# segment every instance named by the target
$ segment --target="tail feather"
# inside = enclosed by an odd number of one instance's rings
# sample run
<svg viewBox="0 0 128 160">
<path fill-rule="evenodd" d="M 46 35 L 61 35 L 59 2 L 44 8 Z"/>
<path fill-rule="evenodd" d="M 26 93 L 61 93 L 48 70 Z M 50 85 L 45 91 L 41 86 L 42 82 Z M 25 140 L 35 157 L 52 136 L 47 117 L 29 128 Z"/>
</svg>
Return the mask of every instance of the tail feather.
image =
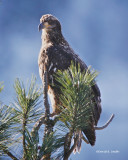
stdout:
<svg viewBox="0 0 128 160">
<path fill-rule="evenodd" d="M 95 130 L 93 126 L 89 126 L 88 128 L 83 130 L 83 131 L 89 142 L 92 146 L 95 145 L 96 138 L 95 134 Z"/>
</svg>

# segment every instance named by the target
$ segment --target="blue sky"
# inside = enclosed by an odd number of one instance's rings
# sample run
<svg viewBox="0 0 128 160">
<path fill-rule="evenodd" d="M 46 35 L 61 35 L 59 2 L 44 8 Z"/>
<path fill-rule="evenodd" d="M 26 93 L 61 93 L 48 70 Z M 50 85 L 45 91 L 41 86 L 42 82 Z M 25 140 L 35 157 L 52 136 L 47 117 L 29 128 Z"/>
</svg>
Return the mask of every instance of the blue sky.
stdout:
<svg viewBox="0 0 128 160">
<path fill-rule="evenodd" d="M 100 72 L 97 80 L 102 96 L 102 114 L 98 125 L 103 125 L 112 113 L 116 115 L 109 127 L 104 130 L 96 132 L 97 138 L 96 145 L 93 147 L 83 143 L 81 152 L 82 153 L 70 156 L 74 160 L 86 160 L 90 159 L 101 160 L 118 160 L 122 159 L 124 160 L 128 158 L 127 147 L 127 142 L 128 128 L 127 124 L 128 118 L 128 76 L 128 20 L 127 21 L 128 14 L 128 0 L 60 0 L 1 0 L 0 3 L 0 81 L 4 81 L 5 88 L 3 92 L 0 96 L 0 98 L 4 103 L 8 104 L 13 101 L 15 95 L 14 92 L 13 86 L 15 78 L 19 77 L 24 81 L 31 78 L 32 73 L 36 75 L 38 84 L 42 84 L 38 72 L 38 66 L 37 61 L 41 43 L 41 33 L 37 31 L 39 22 L 41 15 L 49 13 L 54 15 L 61 21 L 64 36 L 75 51 L 84 61 L 87 65 L 91 65 L 92 67 Z M 96 153 L 97 150 L 118 150 L 120 153 L 105 153 Z"/>
</svg>

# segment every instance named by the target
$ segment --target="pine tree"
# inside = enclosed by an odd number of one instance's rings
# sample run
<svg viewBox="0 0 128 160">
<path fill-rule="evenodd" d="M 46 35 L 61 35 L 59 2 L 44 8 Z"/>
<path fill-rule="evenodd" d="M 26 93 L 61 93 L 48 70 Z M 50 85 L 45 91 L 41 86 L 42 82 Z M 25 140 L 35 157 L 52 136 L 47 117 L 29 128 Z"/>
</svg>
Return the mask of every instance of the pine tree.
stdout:
<svg viewBox="0 0 128 160">
<path fill-rule="evenodd" d="M 93 110 L 93 104 L 91 100 L 93 96 L 91 90 L 91 86 L 95 83 L 94 79 L 96 78 L 97 74 L 95 70 L 90 71 L 82 72 L 79 65 L 77 66 L 72 63 L 68 70 L 64 71 L 65 72 L 58 71 L 55 76 L 56 80 L 61 84 L 61 88 L 63 95 L 60 95 L 61 105 L 60 107 L 61 113 L 51 119 L 50 114 L 50 106 L 48 101 L 47 92 L 47 71 L 45 72 L 44 81 L 44 87 L 43 91 L 44 99 L 44 107 L 41 100 L 42 92 L 42 88 L 36 85 L 36 79 L 33 75 L 29 87 L 25 88 L 23 83 L 17 78 L 15 82 L 14 87 L 16 93 L 15 97 L 16 97 L 15 101 L 9 106 L 1 104 L 0 109 L 0 150 L 1 156 L 5 155 L 9 157 L 14 160 L 53 160 L 57 160 L 62 159 L 67 160 L 70 156 L 72 152 L 80 151 L 82 140 L 88 143 L 88 141 L 82 134 L 83 128 L 88 127 L 89 123 L 89 117 L 92 116 Z M 96 129 L 102 129 L 106 127 L 110 122 L 114 116 L 113 114 L 109 121 L 104 126 L 100 128 L 96 127 Z M 0 93 L 4 87 L 0 82 Z M 71 145 L 72 140 L 75 142 Z"/>
</svg>

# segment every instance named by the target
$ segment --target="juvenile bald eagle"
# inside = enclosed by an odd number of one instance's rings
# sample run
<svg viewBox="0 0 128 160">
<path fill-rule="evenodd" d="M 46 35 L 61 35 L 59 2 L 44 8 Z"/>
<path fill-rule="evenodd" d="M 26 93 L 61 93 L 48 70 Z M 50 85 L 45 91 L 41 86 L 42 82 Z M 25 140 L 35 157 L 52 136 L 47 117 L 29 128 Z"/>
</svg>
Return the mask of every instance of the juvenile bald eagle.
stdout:
<svg viewBox="0 0 128 160">
<path fill-rule="evenodd" d="M 47 67 L 48 75 L 48 92 L 51 102 L 53 110 L 53 115 L 58 113 L 60 112 L 59 107 L 58 107 L 60 103 L 59 96 L 61 94 L 61 90 L 59 90 L 57 84 L 56 86 L 56 81 L 53 75 L 58 70 L 64 71 L 65 70 L 70 66 L 71 62 L 72 61 L 80 64 L 81 70 L 87 70 L 87 66 L 86 65 L 78 56 L 73 50 L 65 39 L 62 34 L 60 21 L 55 17 L 49 14 L 45 15 L 43 15 L 40 20 L 39 31 L 42 30 L 42 44 L 38 59 L 39 71 L 40 76 L 43 81 L 44 68 Z M 89 128 L 83 131 L 86 136 L 87 137 L 90 144 L 93 145 L 95 144 L 95 132 L 94 125 L 96 126 L 101 114 L 101 108 L 100 91 L 96 83 L 95 85 L 91 86 L 95 96 L 92 101 L 95 101 L 94 110 L 94 116 L 92 120 Z M 53 82 L 54 86 L 50 84 L 52 84 Z"/>
</svg>

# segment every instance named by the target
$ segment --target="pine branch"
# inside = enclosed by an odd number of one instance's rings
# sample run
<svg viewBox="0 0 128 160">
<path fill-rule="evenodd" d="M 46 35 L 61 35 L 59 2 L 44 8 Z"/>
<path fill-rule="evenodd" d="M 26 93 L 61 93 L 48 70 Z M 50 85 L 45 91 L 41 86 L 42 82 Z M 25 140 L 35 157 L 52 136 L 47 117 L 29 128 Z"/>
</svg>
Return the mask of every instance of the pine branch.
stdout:
<svg viewBox="0 0 128 160">
<path fill-rule="evenodd" d="M 5 149 L 2 151 L 14 160 L 18 160 L 9 150 Z"/>
<path fill-rule="evenodd" d="M 13 145 L 12 134 L 14 133 L 13 126 L 14 122 L 13 124 L 13 118 L 14 118 L 12 114 L 12 110 L 13 111 L 11 107 L 9 106 L 3 105 L 2 107 L 0 104 L 0 151 L 4 152 L 6 154 L 11 157 L 15 157 L 9 150 L 10 148 L 9 147 L 12 143 Z"/>
<path fill-rule="evenodd" d="M 79 64 L 77 65 L 73 63 L 72 63 L 70 67 L 66 70 L 62 72 L 63 71 L 58 71 L 55 76 L 56 80 L 60 85 L 59 84 L 59 89 L 61 89 L 61 93 L 62 93 L 59 98 L 62 104 L 62 106 L 60 106 L 61 111 L 60 118 L 59 120 L 62 121 L 69 130 L 69 133 L 66 135 L 64 149 L 64 160 L 68 159 L 70 155 L 75 148 L 75 146 L 78 150 L 78 153 L 81 145 L 81 139 L 83 138 L 86 143 L 88 143 L 88 142 L 85 138 L 81 136 L 78 143 L 74 139 L 74 144 L 71 148 L 71 144 L 72 136 L 76 134 L 77 131 L 81 131 L 85 128 L 86 128 L 90 127 L 90 123 L 92 123 L 91 117 L 93 116 L 93 109 L 94 105 L 92 101 L 92 97 L 94 96 L 92 93 L 92 87 L 94 84 L 94 80 L 97 75 L 97 72 L 87 70 L 86 73 L 82 71 Z"/>
<path fill-rule="evenodd" d="M 74 143 L 72 147 L 68 149 L 68 150 L 64 155 L 64 160 L 68 160 L 68 159 L 75 148 L 77 144 L 78 136 L 75 138 L 74 139 Z M 71 143 L 70 142 L 70 144 L 71 144 Z"/>
<path fill-rule="evenodd" d="M 59 120 L 62 121 L 69 130 L 69 133 L 66 135 L 64 149 L 64 160 L 67 160 L 72 152 L 75 148 L 76 146 L 76 149 L 79 153 L 79 150 L 82 140 L 89 144 L 88 140 L 82 135 L 78 138 L 80 138 L 77 144 L 74 138 L 74 144 L 70 149 L 72 136 L 73 135 L 78 131 L 82 131 L 86 128 L 90 128 L 93 120 L 94 112 L 94 108 L 95 102 L 91 100 L 95 97 L 92 91 L 92 86 L 95 85 L 95 79 L 98 73 L 96 71 L 88 69 L 86 72 L 81 70 L 81 68 L 79 64 L 77 64 L 71 63 L 71 65 L 67 70 L 63 71 L 63 72 L 59 70 L 56 74 L 55 77 L 59 85 L 58 84 L 59 89 L 61 89 L 60 101 L 62 105 L 60 107 L 61 112 Z M 100 130 L 106 128 L 110 123 L 114 117 L 114 114 L 110 119 L 104 126 L 100 127 L 95 127 L 95 130 Z M 71 133 L 73 134 L 69 134 L 70 133 Z"/>
<path fill-rule="evenodd" d="M 45 127 L 44 132 L 43 143 L 45 141 L 45 137 L 46 139 L 50 134 L 50 132 L 51 134 L 53 130 L 53 126 L 52 122 L 51 124 L 52 120 L 50 120 L 50 107 L 48 101 L 48 95 L 47 94 L 48 90 L 47 75 L 47 68 L 45 65 L 45 72 L 43 77 L 44 79 L 43 80 L 43 84 L 44 88 L 43 91 L 44 99 L 45 113 Z M 49 154 L 43 155 L 42 159 L 45 160 L 49 160 L 51 156 L 51 152 L 47 153 Z"/>
<path fill-rule="evenodd" d="M 106 123 L 106 124 L 100 127 L 95 126 L 95 128 L 94 126 L 95 130 L 102 130 L 106 128 L 112 121 L 115 115 L 113 113 L 110 118 Z"/>
<path fill-rule="evenodd" d="M 72 137 L 72 133 L 70 132 L 68 133 L 67 134 L 65 138 L 64 151 L 64 160 L 67 160 L 71 153 L 69 153 L 71 144 Z"/>
<path fill-rule="evenodd" d="M 16 134 L 21 132 L 22 130 L 22 135 L 23 153 L 23 159 L 25 160 L 29 157 L 28 156 L 31 158 L 36 155 L 36 151 L 35 149 L 38 140 L 36 141 L 35 142 L 33 138 L 37 139 L 35 138 L 39 136 L 35 130 L 33 130 L 34 133 L 31 137 L 28 131 L 29 127 L 31 127 L 31 123 L 32 125 L 35 120 L 37 121 L 37 120 L 42 113 L 41 107 L 39 107 L 40 101 L 39 103 L 39 99 L 42 93 L 40 87 L 39 89 L 37 85 L 35 85 L 36 79 L 35 77 L 32 77 L 31 84 L 30 82 L 29 90 L 27 91 L 24 86 L 23 82 L 20 82 L 18 78 L 15 82 L 15 83 L 14 87 L 16 92 L 17 102 L 16 100 L 14 104 L 15 108 L 13 110 L 15 114 L 15 125 L 17 126 L 18 130 L 17 130 Z M 35 136 L 34 138 L 34 134 L 35 134 Z M 32 144 L 36 143 L 35 144 L 35 145 Z M 31 156 L 30 154 L 31 152 Z"/>
<path fill-rule="evenodd" d="M 47 135 L 48 135 L 52 132 L 53 128 L 52 124 L 51 126 L 50 113 L 50 107 L 48 101 L 48 95 L 47 94 L 48 90 L 47 75 L 47 70 L 45 70 L 43 83 L 44 85 L 44 89 L 43 93 L 44 95 L 44 99 L 45 113 L 45 127 L 44 136 Z"/>
<path fill-rule="evenodd" d="M 24 118 L 23 121 L 23 129 L 22 127 L 23 133 L 23 137 L 22 141 L 23 145 L 23 159 L 26 160 L 27 151 L 26 146 L 26 141 L 25 143 L 26 137 L 25 136 L 26 128 L 25 130 L 27 122 L 26 121 L 26 113 L 23 118 Z"/>
<path fill-rule="evenodd" d="M 45 122 L 46 120 L 45 129 L 45 134 L 49 133 L 49 129 L 50 129 L 49 123 L 48 123 L 50 119 L 49 120 L 50 114 L 50 107 L 48 101 L 48 95 L 47 94 L 48 90 L 47 77 L 47 70 L 45 70 L 43 83 L 44 87 L 43 93 L 44 97 L 44 101 L 45 111 Z"/>
<path fill-rule="evenodd" d="M 37 121 L 33 127 L 32 131 L 31 132 L 32 135 L 35 135 L 36 131 L 37 133 L 39 129 L 40 129 L 41 125 L 45 123 L 45 116 L 43 116 L 45 115 L 41 116 L 39 120 Z"/>
<path fill-rule="evenodd" d="M 25 138 L 26 142 L 27 154 L 26 158 L 27 157 L 26 159 L 28 160 L 29 159 L 33 160 L 37 160 L 38 154 L 38 148 L 39 150 L 38 146 L 39 140 L 39 136 L 38 132 L 35 132 L 33 137 L 33 134 L 31 137 L 31 135 L 27 129 L 26 127 L 26 137 Z"/>
<path fill-rule="evenodd" d="M 28 105 L 24 114 L 23 112 L 23 128 L 22 126 L 23 134 L 23 142 L 22 140 L 23 146 L 23 159 L 26 160 L 27 151 L 26 146 L 26 141 L 25 143 L 26 139 L 26 131 L 27 119 L 28 109 Z"/>
<path fill-rule="evenodd" d="M 31 81 L 31 84 L 29 88 L 28 94 L 27 94 L 23 85 L 18 79 L 15 84 L 15 88 L 17 96 L 17 101 L 15 104 L 15 108 L 13 108 L 14 120 L 13 122 L 14 126 L 17 126 L 16 134 L 19 133 L 21 134 L 21 129 L 22 131 L 23 157 L 24 160 L 30 159 L 43 160 L 48 160 L 63 157 L 64 160 L 68 160 L 68 159 L 75 148 L 76 147 L 79 153 L 78 147 L 81 142 L 76 134 L 77 131 L 81 131 L 86 127 L 90 126 L 90 118 L 93 114 L 92 93 L 91 88 L 94 83 L 94 80 L 98 72 L 91 72 L 87 71 L 86 73 L 81 71 L 80 66 L 75 66 L 72 64 L 70 68 L 63 72 L 59 71 L 56 80 L 61 84 L 59 89 L 63 90 L 62 91 L 63 95 L 60 95 L 60 99 L 62 106 L 60 106 L 61 113 L 55 117 L 51 121 L 50 107 L 49 105 L 47 91 L 48 93 L 47 70 L 45 66 L 45 72 L 43 76 L 43 84 L 44 88 L 43 89 L 45 113 L 46 114 L 42 115 L 42 108 L 37 107 L 39 103 L 38 101 L 41 94 L 39 87 L 35 87 L 35 81 Z M 65 124 L 61 126 L 63 130 L 67 129 L 66 134 L 62 136 L 53 132 L 53 128 L 58 120 Z M 43 144 L 38 149 L 39 139 L 39 130 L 42 124 L 45 126 L 43 138 Z M 2 148 L 3 152 L 5 153 L 14 160 L 18 160 L 10 151 L 8 147 L 7 148 Z M 98 127 L 95 126 L 95 130 L 101 130 L 107 127 L 110 123 L 114 117 L 114 113 L 105 125 Z M 1 143 L 7 146 L 9 145 L 8 137 L 10 137 L 11 133 L 7 132 L 6 136 L 6 137 L 2 139 L 6 141 Z M 35 123 L 30 134 L 29 129 L 29 124 L 33 124 L 34 121 Z M 88 144 L 88 140 L 81 134 L 80 138 L 84 140 Z M 74 136 L 74 143 L 71 147 L 71 141 Z M 63 150 L 61 153 L 58 153 L 58 148 Z M 5 125 L 6 132 L 8 127 L 10 124 Z M 2 89 L 0 86 L 0 90 Z"/>
</svg>

